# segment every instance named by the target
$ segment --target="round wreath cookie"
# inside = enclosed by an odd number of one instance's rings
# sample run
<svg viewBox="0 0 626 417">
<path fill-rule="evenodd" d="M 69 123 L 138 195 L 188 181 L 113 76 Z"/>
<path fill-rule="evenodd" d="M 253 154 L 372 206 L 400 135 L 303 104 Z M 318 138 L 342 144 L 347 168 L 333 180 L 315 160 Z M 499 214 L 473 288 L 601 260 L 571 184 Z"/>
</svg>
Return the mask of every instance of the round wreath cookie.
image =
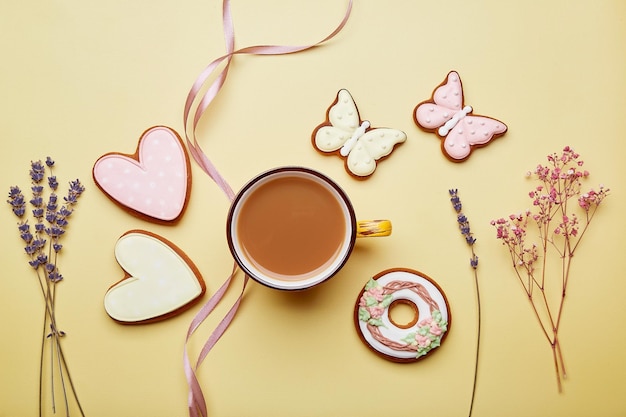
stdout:
<svg viewBox="0 0 626 417">
<path fill-rule="evenodd" d="M 445 338 L 450 327 L 451 316 L 447 300 L 441 288 L 431 279 L 420 272 L 409 269 L 394 268 L 381 272 L 369 280 L 359 295 L 355 308 L 354 318 L 357 331 L 362 341 L 373 351 L 386 359 L 396 362 L 412 362 L 422 359 L 440 345 Z M 389 312 L 398 304 L 407 305 L 411 310 L 414 317 L 407 323 L 396 323 Z"/>
</svg>

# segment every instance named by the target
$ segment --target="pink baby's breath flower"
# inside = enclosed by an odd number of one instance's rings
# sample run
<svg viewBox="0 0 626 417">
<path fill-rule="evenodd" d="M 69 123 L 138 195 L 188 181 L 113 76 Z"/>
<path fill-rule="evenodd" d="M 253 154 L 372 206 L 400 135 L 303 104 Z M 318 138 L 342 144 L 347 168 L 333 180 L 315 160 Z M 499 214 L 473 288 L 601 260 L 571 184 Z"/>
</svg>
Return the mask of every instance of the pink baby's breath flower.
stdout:
<svg viewBox="0 0 626 417">
<path fill-rule="evenodd" d="M 541 183 L 527 194 L 532 202 L 533 213 L 528 209 L 524 215 L 511 214 L 507 219 L 501 218 L 490 222 L 496 229 L 496 236 L 508 250 L 517 276 L 534 311 L 536 317 L 553 351 L 559 391 L 561 390 L 561 379 L 565 374 L 558 332 L 573 256 L 599 205 L 608 194 L 608 190 L 601 185 L 599 191 L 591 190 L 581 193 L 581 182 L 590 175 L 588 170 L 579 169 L 585 164 L 571 146 L 565 146 L 560 154 L 553 153 L 547 156 L 548 165 L 537 164 L 533 176 Z M 550 254 L 554 254 L 562 270 L 551 283 L 545 267 Z M 554 306 L 548 303 L 547 289 L 555 290 L 561 297 L 560 304 Z M 529 232 L 528 219 L 531 219 L 537 228 L 536 233 Z M 573 211 L 576 207 L 585 214 L 580 217 Z M 538 237 L 539 244 L 526 241 Z M 541 258 L 541 268 L 534 267 Z M 573 198 L 578 204 L 567 204 Z M 547 315 L 538 314 L 542 309 Z M 551 288 L 555 283 L 559 287 L 555 289 Z"/>
</svg>

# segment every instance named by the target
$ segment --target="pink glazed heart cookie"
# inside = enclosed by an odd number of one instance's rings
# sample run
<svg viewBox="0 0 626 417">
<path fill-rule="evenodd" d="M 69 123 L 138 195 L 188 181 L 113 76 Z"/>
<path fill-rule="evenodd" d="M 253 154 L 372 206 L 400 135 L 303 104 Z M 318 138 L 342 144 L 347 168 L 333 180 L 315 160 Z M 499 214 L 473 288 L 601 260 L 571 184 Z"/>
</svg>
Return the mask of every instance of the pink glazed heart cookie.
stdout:
<svg viewBox="0 0 626 417">
<path fill-rule="evenodd" d="M 132 214 L 150 221 L 165 223 L 175 222 L 181 217 L 187 205 L 191 182 L 190 162 L 182 140 L 174 130 L 164 126 L 155 126 L 145 131 L 141 137 L 135 154 L 130 155 L 113 152 L 104 155 L 97 160 L 93 168 L 93 177 L 96 184 L 109 198 Z"/>
<path fill-rule="evenodd" d="M 487 145 L 491 140 L 504 134 L 507 130 L 507 126 L 500 121 L 490 117 L 475 115 L 471 114 L 473 110 L 471 106 L 464 105 L 463 87 L 458 72 L 450 71 L 443 83 L 434 90 L 430 100 L 425 101 L 417 105 L 413 114 L 415 123 L 425 131 L 436 133 L 441 139 L 441 150 L 450 161 L 461 162 L 467 159 L 475 148 Z"/>
<path fill-rule="evenodd" d="M 161 236 L 142 230 L 131 230 L 120 237 L 115 246 L 115 258 L 125 273 L 124 278 L 109 288 L 104 297 L 104 306 L 108 315 L 116 321 L 125 324 L 134 324 L 147 323 L 165 319 L 181 312 L 190 307 L 204 295 L 206 288 L 199 270 L 181 249 Z"/>
</svg>

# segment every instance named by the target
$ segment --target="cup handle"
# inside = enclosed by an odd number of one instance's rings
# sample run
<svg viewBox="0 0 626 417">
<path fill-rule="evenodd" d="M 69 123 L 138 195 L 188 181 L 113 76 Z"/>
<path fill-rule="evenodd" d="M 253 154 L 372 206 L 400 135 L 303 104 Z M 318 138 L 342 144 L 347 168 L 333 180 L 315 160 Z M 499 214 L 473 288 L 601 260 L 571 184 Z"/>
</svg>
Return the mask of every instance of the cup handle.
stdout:
<svg viewBox="0 0 626 417">
<path fill-rule="evenodd" d="M 357 226 L 356 237 L 377 237 L 388 236 L 391 234 L 392 228 L 391 222 L 388 220 L 366 220 L 362 221 L 357 221 Z"/>
</svg>

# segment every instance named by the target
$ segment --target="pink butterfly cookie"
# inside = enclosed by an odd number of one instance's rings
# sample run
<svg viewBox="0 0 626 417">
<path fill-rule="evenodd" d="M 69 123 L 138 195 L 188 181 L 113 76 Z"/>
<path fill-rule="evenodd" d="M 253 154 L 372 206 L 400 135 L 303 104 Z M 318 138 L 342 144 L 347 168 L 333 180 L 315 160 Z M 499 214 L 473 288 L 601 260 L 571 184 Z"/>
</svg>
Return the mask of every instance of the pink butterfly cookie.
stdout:
<svg viewBox="0 0 626 417">
<path fill-rule="evenodd" d="M 431 99 L 417 105 L 414 112 L 415 123 L 425 131 L 436 133 L 442 139 L 441 146 L 443 154 L 454 162 L 461 162 L 468 158 L 475 147 L 485 146 L 493 139 L 502 135 L 507 131 L 507 126 L 502 122 L 493 118 L 471 114 L 473 109 L 469 106 L 464 105 L 463 89 L 460 77 L 455 71 L 451 71 L 443 82 L 434 91 Z"/>
<path fill-rule="evenodd" d="M 191 175 L 190 162 L 183 143 L 179 135 L 169 127 L 155 126 L 145 131 L 140 138 L 136 153 L 131 155 L 113 152 L 104 155 L 97 160 L 93 168 L 93 177 L 96 184 L 109 198 L 132 214 L 150 221 L 162 223 L 169 223 L 177 221 L 185 210 L 191 185 Z"/>
</svg>

